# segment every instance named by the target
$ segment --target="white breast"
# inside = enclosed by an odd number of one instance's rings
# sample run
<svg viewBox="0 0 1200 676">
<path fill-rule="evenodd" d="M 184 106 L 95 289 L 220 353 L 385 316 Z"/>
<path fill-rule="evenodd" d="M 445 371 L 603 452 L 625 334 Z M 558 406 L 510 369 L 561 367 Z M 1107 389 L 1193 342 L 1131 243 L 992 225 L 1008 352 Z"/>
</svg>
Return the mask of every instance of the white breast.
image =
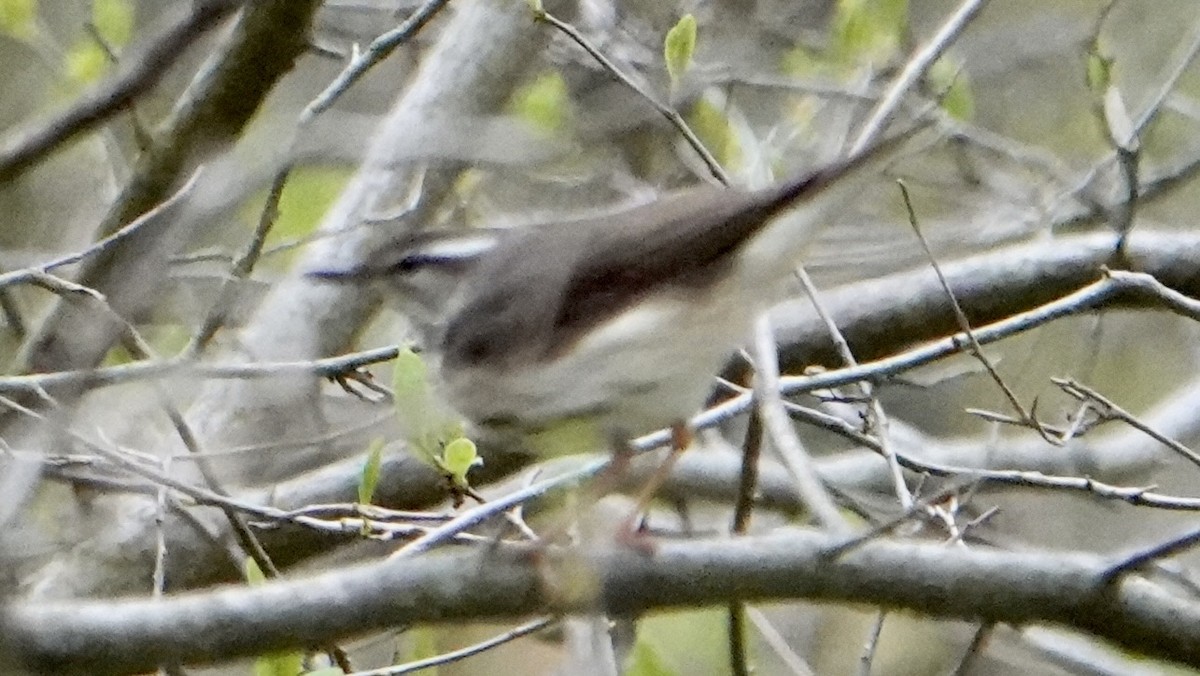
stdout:
<svg viewBox="0 0 1200 676">
<path fill-rule="evenodd" d="M 676 292 L 645 299 L 594 330 L 556 360 L 531 368 L 527 366 L 514 371 L 500 370 L 442 369 L 451 402 L 466 416 L 477 421 L 497 418 L 519 420 L 526 425 L 539 425 L 575 415 L 599 415 L 608 432 L 637 436 L 669 425 L 697 413 L 712 386 L 712 378 L 746 334 L 758 304 L 743 293 L 710 295 L 711 289 L 703 292 Z"/>
</svg>

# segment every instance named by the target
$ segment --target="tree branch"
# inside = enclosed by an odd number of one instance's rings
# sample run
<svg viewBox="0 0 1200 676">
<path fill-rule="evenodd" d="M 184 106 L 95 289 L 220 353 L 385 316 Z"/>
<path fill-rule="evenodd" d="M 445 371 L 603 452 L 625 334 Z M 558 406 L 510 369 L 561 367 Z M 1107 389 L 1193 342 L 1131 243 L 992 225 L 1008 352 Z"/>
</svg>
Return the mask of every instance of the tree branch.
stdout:
<svg viewBox="0 0 1200 676">
<path fill-rule="evenodd" d="M 1146 579 L 1127 577 L 1105 586 L 1106 558 L 1076 553 L 1017 552 L 945 547 L 938 544 L 883 540 L 866 542 L 835 558 L 826 554 L 841 541 L 835 537 L 802 530 L 783 530 L 770 535 L 737 539 L 656 543 L 652 556 L 626 547 L 614 551 L 510 552 L 506 549 L 445 553 L 394 562 L 377 562 L 302 579 L 154 600 L 20 604 L 9 607 L 4 636 L 29 667 L 43 672 L 109 674 L 151 670 L 157 663 L 204 662 L 322 643 L 393 626 L 419 622 L 505 618 L 599 610 L 615 615 L 631 615 L 658 609 L 705 606 L 739 600 L 809 600 L 865 604 L 941 617 L 1019 624 L 1051 623 L 1083 630 L 1150 656 L 1200 666 L 1200 605 Z"/>
</svg>

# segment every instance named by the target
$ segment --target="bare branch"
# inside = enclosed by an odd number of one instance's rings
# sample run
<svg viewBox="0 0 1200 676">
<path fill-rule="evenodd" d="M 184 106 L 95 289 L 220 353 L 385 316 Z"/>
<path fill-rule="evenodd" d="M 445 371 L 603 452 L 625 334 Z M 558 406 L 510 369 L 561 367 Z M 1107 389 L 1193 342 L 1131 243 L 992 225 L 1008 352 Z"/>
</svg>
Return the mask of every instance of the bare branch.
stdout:
<svg viewBox="0 0 1200 676">
<path fill-rule="evenodd" d="M 840 539 L 808 531 L 786 530 L 767 536 L 658 543 L 652 557 L 629 550 L 554 554 L 457 552 L 362 565 L 298 580 L 156 600 L 92 601 L 14 605 L 7 612 L 5 639 L 29 664 L 47 672 L 99 674 L 146 670 L 165 662 L 202 662 L 314 644 L 406 623 L 465 619 L 483 613 L 492 618 L 597 610 L 621 616 L 660 608 L 710 605 L 735 600 L 804 599 L 877 605 L 941 617 L 1016 624 L 1049 623 L 1085 630 L 1130 650 L 1191 665 L 1200 664 L 1200 605 L 1148 580 L 1128 578 L 1105 585 L 1106 560 L 1087 554 L 997 551 L 901 541 L 872 541 L 836 559 L 824 553 Z M 593 582 L 566 594 L 544 586 L 545 566 L 588 571 Z"/>
</svg>

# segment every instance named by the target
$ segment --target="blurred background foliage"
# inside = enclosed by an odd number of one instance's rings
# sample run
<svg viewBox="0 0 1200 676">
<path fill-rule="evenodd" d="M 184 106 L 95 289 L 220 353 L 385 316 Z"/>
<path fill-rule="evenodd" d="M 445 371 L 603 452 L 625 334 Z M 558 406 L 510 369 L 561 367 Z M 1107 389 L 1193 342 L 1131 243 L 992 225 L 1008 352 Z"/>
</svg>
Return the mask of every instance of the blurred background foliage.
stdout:
<svg viewBox="0 0 1200 676">
<path fill-rule="evenodd" d="M 957 4 L 942 0 L 590 0 L 572 20 L 607 56 L 679 111 L 739 183 L 758 185 L 838 152 L 876 95 L 917 41 L 930 35 Z M 398 162 L 420 159 L 466 161 L 454 198 L 437 212 L 442 225 L 514 225 L 644 199 L 660 190 L 695 183 L 705 170 L 657 113 L 559 35 L 543 60 L 514 88 L 505 114 L 487 120 L 430 119 L 430 131 L 413 130 L 425 146 L 399 151 Z M 992 3 L 934 67 L 922 89 L 956 119 L 1025 144 L 1077 173 L 1089 166 L 1109 147 L 1086 79 L 1093 35 L 1131 112 L 1144 110 L 1198 29 L 1194 3 L 1187 0 L 1118 1 L 1097 33 L 1097 0 L 1012 0 Z M 155 89 L 99 131 L 85 136 L 0 188 L 0 269 L 15 269 L 85 247 L 138 153 L 139 127 L 152 134 L 215 42 L 212 36 L 191 46 Z M 1197 328 L 1168 314 L 1114 312 L 1065 320 L 1011 340 L 991 351 L 1023 401 L 1039 401 L 1039 414 L 1056 423 L 1073 408 L 1047 381 L 1046 375 L 1077 376 L 1133 411 L 1144 410 L 1195 377 Z M 0 0 L 0 128 L 8 130 L 70 103 L 113 70 L 111 61 L 155 27 L 168 3 L 150 0 Z M 409 79 L 445 20 L 441 19 L 359 82 L 304 140 L 299 169 L 289 179 L 262 263 L 241 286 L 232 328 L 283 275 L 353 171 L 373 125 Z M 905 167 L 938 257 L 949 260 L 1013 241 L 1045 239 L 1051 247 L 1065 187 L 1038 180 L 1029 168 L 1001 158 L 939 152 Z M 342 67 L 336 55 L 369 41 L 417 6 L 408 0 L 330 0 L 320 12 L 312 53 L 304 57 L 264 105 L 232 154 L 245 167 L 269 166 L 298 112 Z M 214 301 L 219 283 L 261 216 L 268 173 L 248 170 L 230 209 L 195 229 L 152 316 L 137 318 L 161 355 L 177 353 Z M 1016 493 L 988 496 L 1003 509 L 987 533 L 1017 546 L 1109 550 L 1142 543 L 1196 521 L 1193 515 L 1127 510 L 1076 496 Z M 882 389 L 887 410 L 935 436 L 989 439 L 1011 433 L 962 412 L 965 405 L 1003 410 L 1002 396 L 977 369 L 925 370 L 929 382 Z M 831 232 L 814 246 L 810 267 L 823 287 L 923 264 L 916 241 L 899 225 L 897 199 L 876 207 L 878 225 Z M 723 673 L 725 653 L 720 615 L 707 611 L 658 615 L 641 623 L 633 674 Z M 767 609 L 774 623 L 821 674 L 852 673 L 873 614 L 792 603 Z M 873 674 L 944 674 L 968 642 L 973 626 L 906 617 L 889 619 Z M 1183 75 L 1158 120 L 1142 135 L 1143 171 L 1154 172 L 1197 153 L 1200 81 L 1194 66 Z M 440 673 L 555 673 L 551 647 L 526 639 Z M 1200 193 L 1190 185 L 1139 210 L 1137 228 L 1194 229 Z M 976 673 L 1073 673 L 1024 643 L 1003 640 Z M 0 332 L 0 356 L 12 361 L 51 298 L 44 291 L 21 289 L 15 296 L 23 321 Z M 667 33 L 688 12 L 697 18 L 695 50 L 686 69 L 670 78 L 661 46 Z M 488 633 L 478 628 L 434 627 L 421 640 L 443 650 Z M 1197 483 L 1170 458 L 1151 479 L 1163 491 L 1185 493 Z M 47 517 L 47 553 L 81 535 Z M 364 344 L 394 342 L 396 327 L 386 317 L 363 337 Z M 365 655 L 406 654 L 390 638 L 364 641 Z M 762 640 L 754 643 L 764 673 L 785 673 Z M 833 452 L 844 444 L 807 431 L 815 450 Z M 130 416 L 118 397 L 104 407 L 114 419 Z M 138 424 L 110 421 L 119 436 Z"/>
</svg>

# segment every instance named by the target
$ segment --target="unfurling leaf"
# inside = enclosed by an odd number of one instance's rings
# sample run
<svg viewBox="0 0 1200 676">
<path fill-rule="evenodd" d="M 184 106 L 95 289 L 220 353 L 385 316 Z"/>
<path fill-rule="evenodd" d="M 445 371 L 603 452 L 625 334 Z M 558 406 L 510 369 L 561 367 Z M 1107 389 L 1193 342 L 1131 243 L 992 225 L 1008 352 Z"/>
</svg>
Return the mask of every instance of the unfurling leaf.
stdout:
<svg viewBox="0 0 1200 676">
<path fill-rule="evenodd" d="M 510 108 L 515 115 L 540 130 L 551 132 L 559 131 L 567 124 L 570 102 L 566 84 L 561 75 L 554 70 L 540 75 L 528 84 L 518 88 L 511 100 Z"/>
<path fill-rule="evenodd" d="M 693 14 L 686 14 L 667 32 L 664 42 L 664 57 L 667 70 L 673 86 L 678 83 L 692 64 L 695 49 L 697 34 L 697 25 Z"/>
<path fill-rule="evenodd" d="M 26 39 L 32 37 L 36 30 L 37 0 L 0 0 L 0 31 L 19 39 Z"/>
<path fill-rule="evenodd" d="M 382 454 L 384 441 L 381 437 L 372 441 L 368 448 L 367 458 L 364 464 L 358 488 L 358 503 L 364 505 L 371 504 L 380 477 Z"/>
<path fill-rule="evenodd" d="M 449 441 L 445 446 L 438 461 L 439 464 L 456 486 L 465 488 L 469 486 L 467 474 L 472 467 L 482 465 L 483 461 L 478 455 L 476 445 L 471 440 L 462 437 Z"/>
<path fill-rule="evenodd" d="M 956 62 L 944 56 L 934 63 L 930 69 L 927 78 L 933 94 L 937 97 L 943 109 L 953 118 L 964 121 L 972 119 L 974 112 L 974 100 L 967 75 Z"/>
</svg>

